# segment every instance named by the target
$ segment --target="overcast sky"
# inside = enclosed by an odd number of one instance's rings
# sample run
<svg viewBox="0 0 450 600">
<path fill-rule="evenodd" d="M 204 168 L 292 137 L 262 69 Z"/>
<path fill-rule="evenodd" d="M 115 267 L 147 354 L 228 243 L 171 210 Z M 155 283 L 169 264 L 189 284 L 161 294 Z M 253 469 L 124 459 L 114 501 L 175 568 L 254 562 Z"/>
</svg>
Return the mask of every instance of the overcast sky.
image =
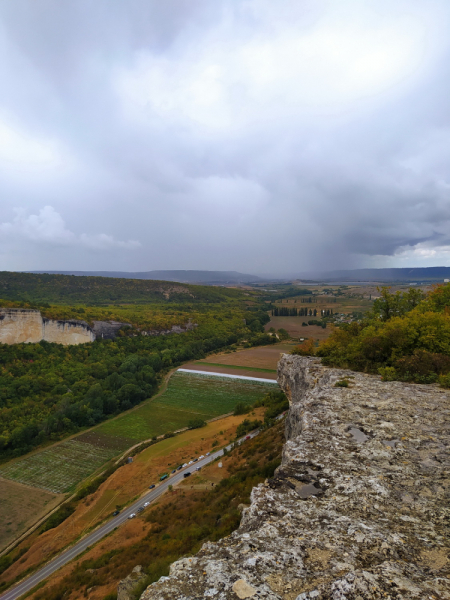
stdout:
<svg viewBox="0 0 450 600">
<path fill-rule="evenodd" d="M 450 1 L 442 0 L 66 0 L 4 0 L 0 5 L 0 270 L 64 269 L 142 271 L 156 269 L 233 269 L 257 274 L 339 268 L 450 265 Z"/>
</svg>

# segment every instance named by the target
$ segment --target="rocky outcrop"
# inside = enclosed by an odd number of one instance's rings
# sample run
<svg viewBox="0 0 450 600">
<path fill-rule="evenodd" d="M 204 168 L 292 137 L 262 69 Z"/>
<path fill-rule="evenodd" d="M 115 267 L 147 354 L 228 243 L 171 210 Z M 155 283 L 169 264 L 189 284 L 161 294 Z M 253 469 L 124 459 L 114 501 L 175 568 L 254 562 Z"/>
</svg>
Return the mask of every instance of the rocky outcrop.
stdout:
<svg viewBox="0 0 450 600">
<path fill-rule="evenodd" d="M 119 330 L 123 327 L 131 327 L 131 324 L 127 323 L 120 322 L 114 321 L 93 321 L 93 330 L 96 338 L 103 339 L 115 339 Z"/>
<path fill-rule="evenodd" d="M 126 323 L 114 321 L 93 321 L 93 330 L 97 339 L 115 339 L 119 330 L 123 327 L 131 327 L 131 323 Z M 150 330 L 137 330 L 138 332 L 133 335 L 154 336 L 168 335 L 176 333 L 184 333 L 194 329 L 197 325 L 190 322 L 190 321 L 183 326 L 173 325 L 170 329 Z"/>
<path fill-rule="evenodd" d="M 297 600 L 450 599 L 449 539 L 450 419 L 449 393 L 437 387 L 381 381 L 379 377 L 323 367 L 317 359 L 285 355 L 279 363 L 279 382 L 290 398 L 291 405 L 286 424 L 286 441 L 281 465 L 273 478 L 253 489 L 250 508 L 245 509 L 239 530 L 217 543 L 206 543 L 195 557 L 182 559 L 171 566 L 170 575 L 148 587 L 141 600 L 173 600 L 259 598 Z"/>
<path fill-rule="evenodd" d="M 138 565 L 133 570 L 126 578 L 119 583 L 117 593 L 117 600 L 133 600 L 135 596 L 134 597 L 133 591 L 137 584 L 144 579 L 146 575 L 142 568 L 142 566 Z"/>
<path fill-rule="evenodd" d="M 85 321 L 73 320 L 52 320 L 43 318 L 39 310 L 25 309 L 0 308 L 0 343 L 8 344 L 25 343 L 36 343 L 42 340 L 66 345 L 79 344 L 95 341 L 95 334 Z"/>
<path fill-rule="evenodd" d="M 184 333 L 192 330 L 199 326 L 195 323 L 188 321 L 184 326 L 174 325 L 169 329 L 163 330 L 151 330 L 141 331 L 141 335 L 147 336 L 153 336 L 168 335 L 176 333 L 177 334 Z"/>
</svg>

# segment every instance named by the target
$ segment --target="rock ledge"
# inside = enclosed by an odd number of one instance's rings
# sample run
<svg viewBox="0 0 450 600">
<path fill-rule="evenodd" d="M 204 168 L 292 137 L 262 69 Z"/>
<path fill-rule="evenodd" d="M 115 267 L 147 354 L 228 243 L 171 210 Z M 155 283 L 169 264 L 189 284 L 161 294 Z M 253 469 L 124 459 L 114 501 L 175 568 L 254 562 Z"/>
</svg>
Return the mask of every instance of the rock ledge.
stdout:
<svg viewBox="0 0 450 600">
<path fill-rule="evenodd" d="M 206 543 L 195 557 L 180 560 L 172 565 L 169 576 L 148 587 L 141 600 L 173 600 L 259 598 L 296 600 L 441 599 L 450 599 L 449 525 L 450 439 L 450 394 L 436 386 L 412 385 L 395 382 L 383 383 L 379 377 L 323 367 L 317 359 L 285 355 L 279 363 L 279 382 L 290 398 L 291 407 L 286 424 L 286 440 L 282 462 L 273 479 L 253 489 L 251 506 L 244 511 L 240 529 L 218 543 Z M 334 386 L 345 377 L 349 387 Z"/>
</svg>

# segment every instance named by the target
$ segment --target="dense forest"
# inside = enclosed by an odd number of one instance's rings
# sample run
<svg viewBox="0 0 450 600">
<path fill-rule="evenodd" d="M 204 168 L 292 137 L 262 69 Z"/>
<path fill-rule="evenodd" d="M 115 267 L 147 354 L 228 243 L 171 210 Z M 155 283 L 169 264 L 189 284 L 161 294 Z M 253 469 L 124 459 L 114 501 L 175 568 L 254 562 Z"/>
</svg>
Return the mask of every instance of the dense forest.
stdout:
<svg viewBox="0 0 450 600">
<path fill-rule="evenodd" d="M 431 383 L 439 381 L 444 387 L 450 387 L 450 284 L 435 286 L 433 290 L 425 295 L 421 290 L 412 288 L 408 291 L 392 294 L 387 286 L 381 289 L 381 296 L 374 301 L 373 308 L 360 323 L 355 322 L 336 329 L 332 334 L 319 348 L 317 354 L 321 357 L 324 364 L 381 374 L 384 380 L 395 380 L 412 381 L 418 383 Z"/>
<path fill-rule="evenodd" d="M 192 359 L 200 359 L 212 352 L 234 346 L 242 340 L 247 346 L 273 343 L 275 338 L 264 333 L 264 325 L 269 319 L 266 311 L 257 306 L 247 307 L 236 303 L 232 305 L 217 305 L 199 306 L 195 316 L 197 327 L 187 333 L 155 337 L 138 335 L 133 328 L 126 329 L 116 340 L 98 340 L 92 343 L 75 346 L 64 346 L 43 341 L 37 344 L 0 345 L 0 458 L 18 456 L 49 440 L 56 440 L 128 409 L 154 394 L 164 373 L 170 369 Z M 166 317 L 164 309 L 155 312 L 163 322 Z M 184 318 L 193 314 L 185 311 Z"/>
</svg>

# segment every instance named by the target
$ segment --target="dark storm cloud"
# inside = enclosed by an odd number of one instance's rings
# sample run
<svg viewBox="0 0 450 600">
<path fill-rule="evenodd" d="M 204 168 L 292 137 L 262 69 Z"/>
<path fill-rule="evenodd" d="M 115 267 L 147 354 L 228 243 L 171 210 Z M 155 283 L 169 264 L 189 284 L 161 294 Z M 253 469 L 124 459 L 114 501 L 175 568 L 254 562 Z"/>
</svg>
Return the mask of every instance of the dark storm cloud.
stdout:
<svg viewBox="0 0 450 600">
<path fill-rule="evenodd" d="M 447 41 L 450 12 L 446 2 L 348 0 L 344 2 L 242 1 L 101 1 L 18 0 L 0 5 L 0 76 L 3 82 L 0 103 L 0 179 L 2 187 L 0 218 L 0 269 L 119 269 L 188 268 L 233 269 L 257 272 L 360 266 L 427 265 L 447 262 L 450 253 L 449 150 L 449 45 Z"/>
</svg>

